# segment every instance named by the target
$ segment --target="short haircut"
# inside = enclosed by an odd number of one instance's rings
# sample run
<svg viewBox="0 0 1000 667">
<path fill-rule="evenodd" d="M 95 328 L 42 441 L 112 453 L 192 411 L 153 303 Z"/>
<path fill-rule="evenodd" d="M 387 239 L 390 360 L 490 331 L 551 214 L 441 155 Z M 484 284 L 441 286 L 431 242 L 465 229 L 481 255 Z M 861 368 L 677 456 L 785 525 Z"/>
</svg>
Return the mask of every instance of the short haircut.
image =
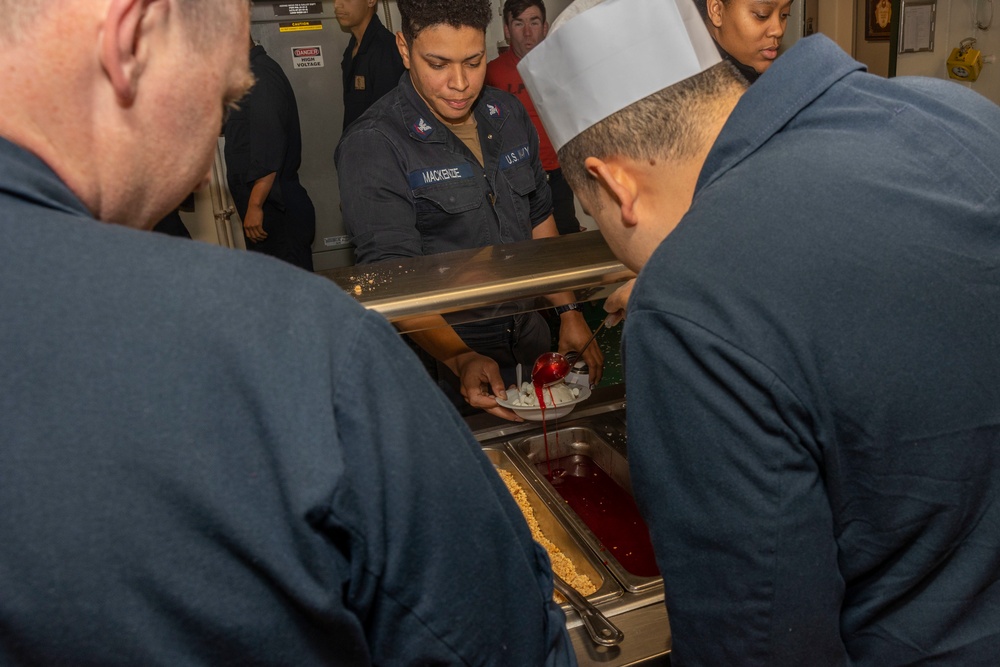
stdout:
<svg viewBox="0 0 1000 667">
<path fill-rule="evenodd" d="M 407 43 L 411 44 L 421 31 L 429 27 L 444 24 L 454 28 L 471 27 L 484 33 L 492 17 L 492 11 L 488 0 L 398 0 L 397 6 L 401 17 L 401 31 Z"/>
<path fill-rule="evenodd" d="M 176 0 L 176 5 L 188 29 L 188 35 L 192 44 L 199 48 L 206 48 L 217 40 L 219 26 L 229 27 L 240 14 L 235 11 L 239 6 L 248 7 L 251 0 Z M 0 25 L 0 41 L 15 43 L 33 22 L 43 20 L 48 12 L 59 11 L 61 3 L 48 0 L 0 0 L 0 16 L 4 17 Z"/>
<path fill-rule="evenodd" d="M 15 44 L 31 23 L 42 19 L 46 11 L 57 11 L 56 3 L 46 2 L 42 0 L 0 0 L 0 15 L 3 19 L 0 23 L 0 43 Z"/>
<path fill-rule="evenodd" d="M 237 9 L 250 7 L 250 0 L 175 0 L 187 29 L 187 35 L 191 44 L 199 49 L 207 49 L 218 41 L 220 32 L 224 33 L 238 20 L 245 20 L 242 15 Z"/>
<path fill-rule="evenodd" d="M 541 13 L 543 22 L 547 21 L 546 14 L 546 9 L 543 0 L 506 0 L 503 6 L 502 13 L 504 24 L 508 23 L 515 18 L 531 7 L 538 7 Z"/>
<path fill-rule="evenodd" d="M 685 159 L 694 156 L 707 139 L 705 135 L 706 120 L 715 114 L 716 102 L 729 95 L 746 89 L 747 83 L 730 62 L 723 61 L 702 72 L 650 95 L 618 111 L 585 130 L 565 144 L 557 153 L 563 174 L 574 190 L 592 191 L 597 183 L 589 177 L 584 165 L 587 156 L 604 160 L 616 156 L 648 161 Z"/>
</svg>

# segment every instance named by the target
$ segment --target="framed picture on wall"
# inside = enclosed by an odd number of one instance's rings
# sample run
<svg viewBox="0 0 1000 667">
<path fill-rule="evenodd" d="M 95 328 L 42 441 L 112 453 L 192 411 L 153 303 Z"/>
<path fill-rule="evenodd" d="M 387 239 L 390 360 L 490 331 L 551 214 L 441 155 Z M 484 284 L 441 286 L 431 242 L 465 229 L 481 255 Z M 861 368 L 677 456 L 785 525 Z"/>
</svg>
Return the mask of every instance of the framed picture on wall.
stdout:
<svg viewBox="0 0 1000 667">
<path fill-rule="evenodd" d="M 876 41 L 889 40 L 890 34 L 890 26 L 892 15 L 892 5 L 891 0 L 866 0 L 865 41 Z"/>
</svg>

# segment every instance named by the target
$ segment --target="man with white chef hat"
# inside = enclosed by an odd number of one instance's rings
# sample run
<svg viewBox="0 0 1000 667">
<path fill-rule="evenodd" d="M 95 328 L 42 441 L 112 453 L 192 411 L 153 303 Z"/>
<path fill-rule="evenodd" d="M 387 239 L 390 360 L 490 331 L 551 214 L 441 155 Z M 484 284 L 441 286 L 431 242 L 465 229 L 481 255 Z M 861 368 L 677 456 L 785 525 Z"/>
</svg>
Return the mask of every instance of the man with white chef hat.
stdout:
<svg viewBox="0 0 1000 667">
<path fill-rule="evenodd" d="M 807 665 L 992 664 L 1000 648 L 1000 322 L 1000 107 L 959 85 L 925 78 L 885 79 L 871 75 L 822 35 L 802 39 L 749 87 L 718 54 L 691 0 L 608 0 L 573 3 L 519 67 L 572 187 L 622 261 L 639 273 L 630 301 L 623 346 L 628 397 L 629 461 L 635 495 L 649 524 L 664 582 L 674 641 L 673 665 Z"/>
</svg>

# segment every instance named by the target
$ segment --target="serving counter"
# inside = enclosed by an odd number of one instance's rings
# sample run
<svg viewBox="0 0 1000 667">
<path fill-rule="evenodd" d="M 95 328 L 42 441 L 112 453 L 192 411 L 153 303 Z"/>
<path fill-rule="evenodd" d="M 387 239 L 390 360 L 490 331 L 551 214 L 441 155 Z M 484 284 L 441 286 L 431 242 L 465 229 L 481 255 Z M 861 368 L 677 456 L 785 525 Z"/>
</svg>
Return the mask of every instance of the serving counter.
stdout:
<svg viewBox="0 0 1000 667">
<path fill-rule="evenodd" d="M 511 423 L 484 413 L 466 419 L 478 440 L 488 449 L 510 451 L 515 465 L 526 474 L 527 480 L 543 504 L 549 506 L 556 519 L 584 548 L 588 555 L 596 557 L 600 574 L 612 584 L 603 584 L 588 599 L 623 632 L 625 640 L 616 646 L 601 646 L 592 641 L 579 615 L 568 605 L 562 606 L 567 616 L 567 626 L 580 666 L 669 665 L 670 633 L 661 578 L 636 576 L 610 555 L 596 538 L 553 491 L 543 475 L 536 472 L 541 467 L 525 455 L 542 435 L 537 423 Z M 553 448 L 552 459 L 568 448 L 593 458 L 605 471 L 630 490 L 627 477 L 627 442 L 625 426 L 626 399 L 623 385 L 614 385 L 597 389 L 567 417 L 547 426 L 549 444 Z"/>
<path fill-rule="evenodd" d="M 493 463 L 521 485 L 544 534 L 592 580 L 594 591 L 585 597 L 621 630 L 625 638 L 615 646 L 602 646 L 591 639 L 579 614 L 568 604 L 564 604 L 568 629 L 580 664 L 613 667 L 628 665 L 669 665 L 670 630 L 663 598 L 663 580 L 646 565 L 629 564 L 622 554 L 613 552 L 560 494 L 551 472 L 551 460 L 572 461 L 585 467 L 594 466 L 626 492 L 632 493 L 628 475 L 624 385 L 598 387 L 565 418 L 545 424 L 548 437 L 542 452 L 543 429 L 538 422 L 513 423 L 482 413 L 465 418 L 467 423 Z M 516 302 L 521 310 L 549 308 L 548 294 L 572 292 L 578 302 L 603 299 L 635 275 L 615 258 L 598 231 L 573 235 L 318 272 L 333 281 L 367 307 L 378 312 L 405 331 L 410 318 L 433 314 L 447 315 L 451 322 L 463 321 L 463 311 Z"/>
</svg>

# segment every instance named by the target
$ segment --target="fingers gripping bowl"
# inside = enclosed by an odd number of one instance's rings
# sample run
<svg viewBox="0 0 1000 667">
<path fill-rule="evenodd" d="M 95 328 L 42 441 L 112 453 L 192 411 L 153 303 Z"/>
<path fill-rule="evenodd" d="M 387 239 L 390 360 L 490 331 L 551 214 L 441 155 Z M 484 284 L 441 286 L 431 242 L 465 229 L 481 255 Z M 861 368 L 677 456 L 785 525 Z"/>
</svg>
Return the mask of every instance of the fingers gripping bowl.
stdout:
<svg viewBox="0 0 1000 667">
<path fill-rule="evenodd" d="M 545 419 L 558 419 L 567 415 L 572 412 L 576 405 L 590 397 L 591 392 L 589 387 L 570 383 L 560 382 L 542 389 L 542 395 L 545 405 L 544 409 L 540 406 L 535 387 L 530 383 L 526 382 L 521 385 L 520 392 L 516 387 L 512 386 L 507 389 L 507 399 L 496 398 L 497 402 L 500 406 L 511 409 L 520 417 L 529 421 L 541 421 Z"/>
</svg>

